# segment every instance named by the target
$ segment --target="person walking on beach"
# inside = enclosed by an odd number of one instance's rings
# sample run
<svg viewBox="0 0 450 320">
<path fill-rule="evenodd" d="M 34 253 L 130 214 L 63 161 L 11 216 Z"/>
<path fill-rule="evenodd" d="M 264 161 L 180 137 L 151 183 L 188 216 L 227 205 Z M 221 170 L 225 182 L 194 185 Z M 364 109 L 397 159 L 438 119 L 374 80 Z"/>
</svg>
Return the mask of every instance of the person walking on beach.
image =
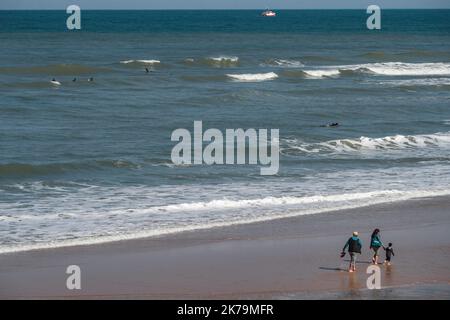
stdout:
<svg viewBox="0 0 450 320">
<path fill-rule="evenodd" d="M 358 232 L 357 231 L 353 232 L 352 237 L 349 238 L 344 247 L 341 254 L 342 258 L 345 254 L 345 251 L 348 246 L 348 250 L 350 257 L 349 272 L 353 272 L 356 271 L 356 256 L 357 254 L 361 254 L 362 243 L 358 236 Z"/>
<path fill-rule="evenodd" d="M 370 245 L 370 250 L 371 248 L 374 252 L 373 258 L 372 259 L 372 263 L 374 264 L 378 264 L 378 251 L 380 247 L 384 247 L 381 241 L 380 236 L 380 231 L 378 228 L 374 230 L 371 236 Z"/>
</svg>

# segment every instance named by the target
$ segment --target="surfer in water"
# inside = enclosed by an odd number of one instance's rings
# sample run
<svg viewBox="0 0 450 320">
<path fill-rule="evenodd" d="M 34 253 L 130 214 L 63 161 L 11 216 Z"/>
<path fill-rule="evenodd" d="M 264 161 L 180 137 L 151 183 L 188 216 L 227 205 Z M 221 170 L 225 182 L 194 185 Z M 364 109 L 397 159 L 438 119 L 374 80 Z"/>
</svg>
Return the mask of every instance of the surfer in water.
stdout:
<svg viewBox="0 0 450 320">
<path fill-rule="evenodd" d="M 327 125 L 323 125 L 320 127 L 338 127 L 340 124 L 337 122 L 332 122 L 334 123 L 325 124 Z"/>
<path fill-rule="evenodd" d="M 75 79 L 74 77 L 72 81 L 74 82 L 78 81 L 77 80 L 76 76 Z"/>
<path fill-rule="evenodd" d="M 92 78 L 91 76 L 88 80 L 88 82 L 93 82 L 94 80 L 93 76 Z"/>
<path fill-rule="evenodd" d="M 148 68 L 146 67 L 145 69 L 146 73 L 149 73 L 150 72 Z"/>
</svg>

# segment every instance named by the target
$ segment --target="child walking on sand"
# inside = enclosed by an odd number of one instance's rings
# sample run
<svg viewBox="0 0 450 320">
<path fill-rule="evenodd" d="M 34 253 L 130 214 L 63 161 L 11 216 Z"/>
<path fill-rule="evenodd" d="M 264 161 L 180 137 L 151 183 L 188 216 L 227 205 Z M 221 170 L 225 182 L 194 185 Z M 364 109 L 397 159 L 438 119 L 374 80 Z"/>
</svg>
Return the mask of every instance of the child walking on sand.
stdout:
<svg viewBox="0 0 450 320">
<path fill-rule="evenodd" d="M 388 265 L 391 265 L 391 256 L 395 256 L 392 246 L 394 245 L 391 242 L 390 244 L 389 242 L 388 247 L 384 248 L 385 250 L 386 255 L 386 259 L 385 259 L 384 263 Z"/>
</svg>

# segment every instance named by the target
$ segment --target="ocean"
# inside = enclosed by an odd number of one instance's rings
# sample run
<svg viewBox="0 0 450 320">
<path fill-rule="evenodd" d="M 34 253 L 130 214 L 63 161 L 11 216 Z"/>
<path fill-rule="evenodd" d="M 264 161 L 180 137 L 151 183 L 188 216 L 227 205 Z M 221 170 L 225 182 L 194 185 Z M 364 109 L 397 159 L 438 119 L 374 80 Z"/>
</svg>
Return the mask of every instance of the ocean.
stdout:
<svg viewBox="0 0 450 320">
<path fill-rule="evenodd" d="M 450 194 L 450 10 L 382 10 L 382 30 L 367 30 L 365 10 L 280 10 L 276 18 L 262 18 L 259 11 L 205 11 L 82 11 L 82 31 L 67 31 L 65 11 L 0 11 L 0 253 L 122 240 L 344 209 L 402 200 Z M 193 121 L 202 121 L 204 128 L 280 129 L 280 170 L 276 176 L 261 176 L 258 165 L 174 165 L 171 160 L 171 133 L 180 127 L 193 131 Z M 336 128 L 325 126 L 332 122 L 340 123 Z M 54 77 L 61 85 L 49 83 Z"/>
</svg>

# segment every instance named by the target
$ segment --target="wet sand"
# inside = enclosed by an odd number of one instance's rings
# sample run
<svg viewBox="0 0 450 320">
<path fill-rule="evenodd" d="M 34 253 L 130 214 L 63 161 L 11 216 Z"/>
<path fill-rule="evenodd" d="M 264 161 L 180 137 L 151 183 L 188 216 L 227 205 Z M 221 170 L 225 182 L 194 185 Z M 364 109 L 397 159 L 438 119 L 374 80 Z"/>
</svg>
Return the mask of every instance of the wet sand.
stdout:
<svg viewBox="0 0 450 320">
<path fill-rule="evenodd" d="M 231 298 L 325 299 L 418 298 L 448 299 L 450 295 L 450 197 L 416 199 L 400 202 L 250 224 L 183 233 L 161 237 L 111 243 L 99 245 L 40 250 L 0 255 L 0 298 L 7 299 L 88 298 L 112 299 L 119 298 L 157 299 L 204 298 L 208 299 Z M 393 242 L 396 255 L 390 267 L 380 265 L 382 272 L 382 290 L 366 290 L 366 268 L 370 265 L 369 236 L 374 227 L 382 229 L 382 241 Z M 358 270 L 354 275 L 344 271 L 348 264 L 347 256 L 343 259 L 338 258 L 340 251 L 353 230 L 358 230 L 363 243 L 363 254 L 359 257 Z M 81 269 L 81 290 L 67 290 L 65 269 L 70 265 L 78 265 Z"/>
</svg>

